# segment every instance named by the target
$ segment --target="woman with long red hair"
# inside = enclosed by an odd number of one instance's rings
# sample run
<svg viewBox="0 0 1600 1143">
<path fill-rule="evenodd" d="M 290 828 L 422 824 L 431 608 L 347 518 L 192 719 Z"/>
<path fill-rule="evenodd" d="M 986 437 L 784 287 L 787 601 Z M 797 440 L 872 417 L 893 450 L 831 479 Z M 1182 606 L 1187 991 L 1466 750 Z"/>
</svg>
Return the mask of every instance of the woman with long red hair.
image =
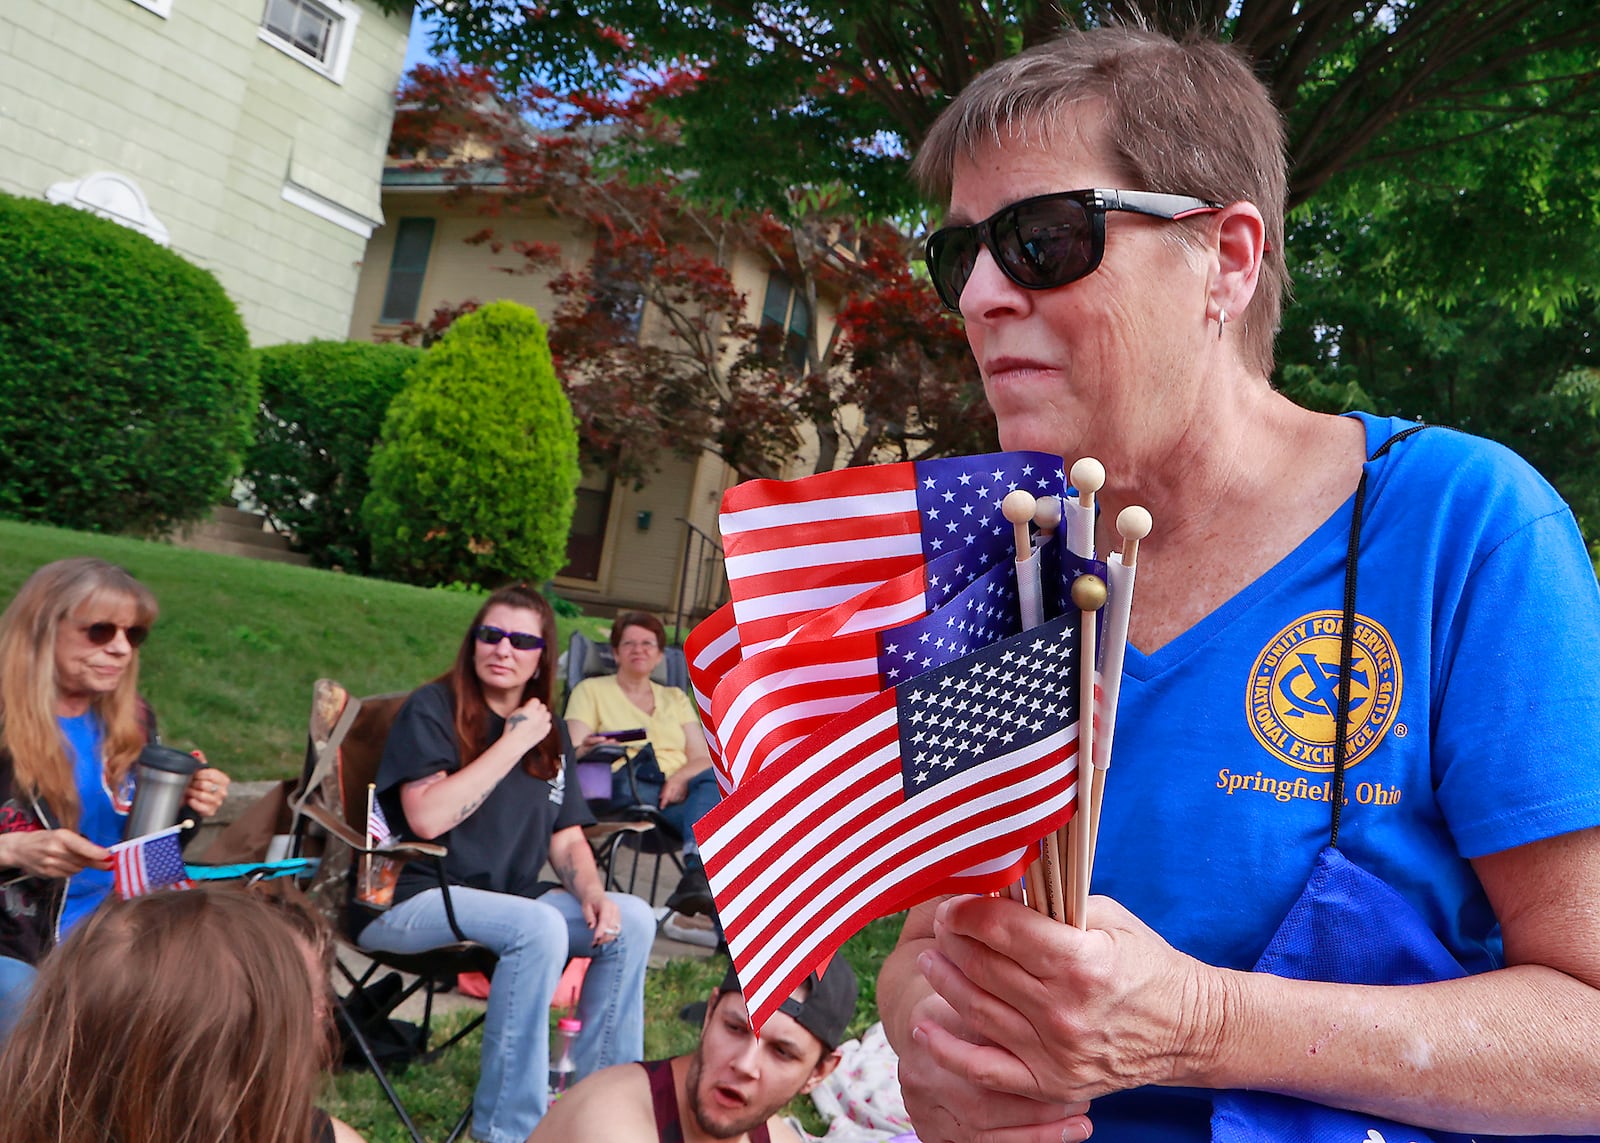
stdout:
<svg viewBox="0 0 1600 1143">
<path fill-rule="evenodd" d="M 387 736 L 375 790 L 384 818 L 407 838 L 442 842 L 449 850 L 442 863 L 455 920 L 467 937 L 492 949 L 500 957 L 488 1002 L 472 1133 L 488 1143 L 522 1143 L 546 1110 L 550 1004 L 568 957 L 591 958 L 577 1009 L 584 1026 L 574 1051 L 578 1078 L 600 1068 L 643 1057 L 643 979 L 655 932 L 650 905 L 636 897 L 606 893 L 582 827 L 594 820 L 578 790 L 568 793 L 553 716 L 555 619 L 547 601 L 529 586 L 517 583 L 491 594 L 465 633 L 450 671 L 410 695 Z M 413 954 L 457 940 L 434 866 L 415 862 L 400 871 L 391 906 L 366 925 L 357 938 L 365 948 Z M 561 884 L 542 879 L 546 860 Z"/>
</svg>

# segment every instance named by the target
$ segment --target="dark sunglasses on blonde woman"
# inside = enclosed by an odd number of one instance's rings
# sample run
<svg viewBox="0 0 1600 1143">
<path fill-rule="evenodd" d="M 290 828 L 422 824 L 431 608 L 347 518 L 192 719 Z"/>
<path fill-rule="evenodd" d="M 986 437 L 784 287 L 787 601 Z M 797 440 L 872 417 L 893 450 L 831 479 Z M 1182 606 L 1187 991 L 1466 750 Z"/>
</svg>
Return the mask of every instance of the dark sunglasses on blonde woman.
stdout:
<svg viewBox="0 0 1600 1143">
<path fill-rule="evenodd" d="M 90 643 L 99 646 L 108 644 L 114 639 L 119 631 L 124 632 L 130 646 L 137 648 L 145 641 L 149 633 L 148 627 L 141 625 L 123 626 L 107 621 L 89 624 L 83 627 L 82 631 Z"/>
<path fill-rule="evenodd" d="M 1220 205 L 1190 196 L 1111 189 L 1087 189 L 1058 192 L 1027 198 L 1006 206 L 979 223 L 941 228 L 927 238 L 924 261 L 941 300 L 948 309 L 958 311 L 961 294 L 970 278 L 980 249 L 987 247 L 1001 271 L 1015 284 L 1033 290 L 1051 289 L 1083 278 L 1098 268 L 1104 253 L 1106 212 L 1118 211 L 1176 220 L 1221 209 Z"/>
</svg>

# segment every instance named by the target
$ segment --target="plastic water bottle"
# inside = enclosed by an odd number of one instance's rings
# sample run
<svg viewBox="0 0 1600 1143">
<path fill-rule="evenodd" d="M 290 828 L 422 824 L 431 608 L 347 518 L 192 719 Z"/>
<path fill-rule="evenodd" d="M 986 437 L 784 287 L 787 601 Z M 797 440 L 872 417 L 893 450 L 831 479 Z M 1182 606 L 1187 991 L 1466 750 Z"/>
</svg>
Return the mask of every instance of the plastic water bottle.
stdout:
<svg viewBox="0 0 1600 1143">
<path fill-rule="evenodd" d="M 549 1100 L 553 1102 L 569 1089 L 574 1079 L 575 1067 L 573 1052 L 576 1039 L 582 1028 L 581 1020 L 573 1017 L 561 1017 L 557 1023 L 556 1038 L 551 1050 L 551 1064 L 549 1076 Z"/>
</svg>

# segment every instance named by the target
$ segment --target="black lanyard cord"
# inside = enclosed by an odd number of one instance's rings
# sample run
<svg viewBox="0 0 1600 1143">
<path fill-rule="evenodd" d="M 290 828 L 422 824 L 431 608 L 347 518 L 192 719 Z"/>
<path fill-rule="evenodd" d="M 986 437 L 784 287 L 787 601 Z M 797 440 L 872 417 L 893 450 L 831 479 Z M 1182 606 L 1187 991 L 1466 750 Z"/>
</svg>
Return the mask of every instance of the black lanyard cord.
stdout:
<svg viewBox="0 0 1600 1143">
<path fill-rule="evenodd" d="M 1343 609 L 1340 633 L 1340 665 L 1334 733 L 1334 776 L 1332 790 L 1330 845 L 1337 847 L 1343 805 L 1348 753 L 1348 725 L 1351 703 L 1356 605 L 1358 555 L 1368 476 L 1364 468 L 1355 493 L 1345 567 Z M 1383 457 L 1392 446 L 1427 427 L 1420 423 L 1392 436 L 1367 459 L 1368 464 Z"/>
</svg>

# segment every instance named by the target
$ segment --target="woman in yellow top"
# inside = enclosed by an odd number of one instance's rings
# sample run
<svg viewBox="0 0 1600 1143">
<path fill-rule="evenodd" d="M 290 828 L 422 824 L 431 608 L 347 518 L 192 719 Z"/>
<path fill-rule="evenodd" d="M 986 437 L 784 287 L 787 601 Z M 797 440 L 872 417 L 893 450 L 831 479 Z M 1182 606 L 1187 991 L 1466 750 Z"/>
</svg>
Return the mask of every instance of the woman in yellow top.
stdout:
<svg viewBox="0 0 1600 1143">
<path fill-rule="evenodd" d="M 691 828 L 719 799 L 720 795 L 703 732 L 686 692 L 653 682 L 650 675 L 664 659 L 665 627 L 656 616 L 641 612 L 625 612 L 614 621 L 610 638 L 617 665 L 617 674 L 584 679 L 567 699 L 566 724 L 579 760 L 598 747 L 616 743 L 615 733 L 643 729 L 652 750 L 636 764 L 633 785 L 621 760 L 613 765 L 613 801 L 624 803 L 639 801 L 658 806 L 663 816 L 685 839 L 685 874 L 677 891 L 668 899 L 667 906 L 682 914 L 712 914 L 713 905 Z"/>
</svg>

